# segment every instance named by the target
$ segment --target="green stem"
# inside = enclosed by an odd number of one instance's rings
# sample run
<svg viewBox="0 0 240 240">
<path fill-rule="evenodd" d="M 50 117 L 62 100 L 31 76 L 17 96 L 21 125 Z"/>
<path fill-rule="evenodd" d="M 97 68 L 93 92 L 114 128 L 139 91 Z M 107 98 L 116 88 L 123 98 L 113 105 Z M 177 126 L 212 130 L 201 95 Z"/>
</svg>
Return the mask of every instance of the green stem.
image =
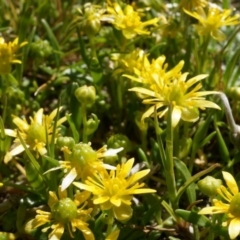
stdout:
<svg viewBox="0 0 240 240">
<path fill-rule="evenodd" d="M 81 109 L 82 113 L 81 115 L 83 126 L 83 132 L 82 141 L 83 143 L 87 143 L 88 142 L 87 129 L 87 116 L 86 116 L 87 114 L 86 109 L 86 105 L 82 104 L 82 108 Z"/>
<path fill-rule="evenodd" d="M 165 172 L 166 176 L 166 181 L 169 194 L 170 201 L 172 205 L 173 209 L 177 209 L 178 207 L 175 201 L 175 199 L 177 195 L 175 178 L 173 154 L 173 136 L 172 117 L 172 106 L 170 103 L 169 107 L 168 116 L 167 126 L 166 139 L 166 162 L 165 166 L 166 166 Z"/>
<path fill-rule="evenodd" d="M 122 109 L 123 105 L 122 98 L 122 80 L 123 80 L 121 76 L 119 80 L 117 83 L 117 91 L 118 105 L 119 109 Z"/>
</svg>

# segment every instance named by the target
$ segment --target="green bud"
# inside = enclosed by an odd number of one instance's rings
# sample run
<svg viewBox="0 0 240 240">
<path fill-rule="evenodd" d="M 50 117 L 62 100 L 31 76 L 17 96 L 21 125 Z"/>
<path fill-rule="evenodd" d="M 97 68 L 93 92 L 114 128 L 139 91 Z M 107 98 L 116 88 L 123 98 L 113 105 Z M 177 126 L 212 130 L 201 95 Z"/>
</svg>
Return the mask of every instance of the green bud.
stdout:
<svg viewBox="0 0 240 240">
<path fill-rule="evenodd" d="M 55 219 L 60 222 L 64 223 L 68 223 L 69 222 L 73 219 L 77 217 L 78 213 L 77 212 L 77 207 L 73 201 L 69 198 L 65 198 L 60 200 L 52 206 L 51 211 L 54 218 Z"/>
<path fill-rule="evenodd" d="M 86 131 L 87 135 L 90 135 L 96 131 L 98 127 L 100 120 L 98 120 L 97 116 L 94 114 L 92 114 L 92 118 L 90 118 L 87 122 L 87 129 Z"/>
<path fill-rule="evenodd" d="M 124 152 L 128 152 L 131 151 L 132 148 L 131 143 L 127 136 L 126 136 L 122 134 L 117 134 L 112 136 L 108 139 L 107 143 L 108 149 L 112 148 L 113 149 L 121 148 L 122 147 L 124 148 Z"/>
<path fill-rule="evenodd" d="M 215 179 L 214 177 L 210 176 L 206 176 L 205 178 L 199 181 L 198 182 L 198 186 L 201 192 L 206 195 L 210 197 L 214 197 L 217 193 L 217 189 L 222 185 L 222 180 L 220 179 Z"/>
<path fill-rule="evenodd" d="M 96 35 L 99 31 L 101 27 L 101 18 L 104 11 L 103 9 L 99 8 L 99 6 L 91 4 L 92 3 L 87 3 L 85 4 L 84 5 L 84 14 L 82 18 L 82 21 L 80 25 L 83 31 L 90 37 L 92 37 Z M 81 13 L 81 10 L 80 11 Z"/>
<path fill-rule="evenodd" d="M 95 152 L 89 144 L 82 143 L 80 143 L 76 145 L 75 146 L 72 153 L 71 158 L 70 156 L 71 161 L 78 163 L 79 165 L 83 165 L 87 162 L 97 159 L 97 155 L 96 150 Z"/>
<path fill-rule="evenodd" d="M 60 149 L 64 147 L 66 147 L 71 150 L 74 146 L 75 144 L 75 142 L 73 138 L 71 137 L 58 137 L 57 140 L 57 145 Z"/>
<path fill-rule="evenodd" d="M 77 99 L 80 103 L 89 107 L 90 107 L 94 104 L 96 97 L 96 91 L 94 87 L 92 86 L 88 86 L 84 85 L 84 86 L 77 88 L 74 93 Z"/>
<path fill-rule="evenodd" d="M 36 141 L 46 143 L 46 136 L 45 127 L 37 123 L 32 123 L 29 128 L 27 135 L 27 139 L 26 140 L 27 144 L 31 145 L 30 146 L 35 144 L 36 143 L 35 140 L 38 140 Z"/>
<path fill-rule="evenodd" d="M 31 46 L 31 52 L 34 56 L 39 57 L 43 57 L 41 58 L 47 57 L 53 53 L 53 50 L 51 46 L 47 40 L 43 40 L 39 39 L 38 40 L 32 43 Z"/>
<path fill-rule="evenodd" d="M 227 95 L 231 97 L 233 100 L 238 101 L 240 100 L 240 87 L 232 87 L 227 90 Z"/>
<path fill-rule="evenodd" d="M 240 217 L 240 193 L 237 193 L 233 198 L 230 203 L 229 213 L 230 213 L 234 216 L 238 218 Z"/>
</svg>

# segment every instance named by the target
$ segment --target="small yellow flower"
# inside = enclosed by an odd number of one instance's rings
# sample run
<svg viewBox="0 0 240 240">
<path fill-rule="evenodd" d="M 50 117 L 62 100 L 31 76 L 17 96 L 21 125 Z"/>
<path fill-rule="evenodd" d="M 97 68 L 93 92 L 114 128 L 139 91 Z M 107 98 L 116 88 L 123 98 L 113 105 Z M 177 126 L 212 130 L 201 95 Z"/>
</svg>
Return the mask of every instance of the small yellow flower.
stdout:
<svg viewBox="0 0 240 240">
<path fill-rule="evenodd" d="M 167 64 L 163 65 L 165 58 L 163 57 L 157 61 L 155 68 L 159 70 L 149 74 L 149 79 L 147 82 L 150 84 L 145 87 L 135 87 L 128 90 L 133 91 L 139 93 L 151 98 L 145 98 L 143 101 L 144 104 L 149 104 L 153 105 L 142 115 L 142 120 L 153 115 L 154 111 L 160 109 L 160 110 L 157 114 L 160 118 L 168 112 L 170 104 L 172 107 L 172 126 L 175 127 L 178 123 L 180 119 L 183 119 L 184 121 L 193 122 L 198 120 L 199 116 L 198 108 L 202 109 L 209 108 L 213 108 L 220 109 L 219 106 L 212 102 L 205 100 L 204 96 L 211 94 L 216 94 L 219 92 L 211 91 L 199 91 L 202 85 L 198 82 L 208 76 L 203 74 L 194 77 L 186 81 L 188 73 L 181 73 L 180 70 L 182 69 L 184 62 L 182 61 L 171 70 L 166 73 L 166 68 Z M 130 79 L 136 79 L 133 77 L 128 76 Z M 157 71 L 160 74 L 156 74 Z"/>
<path fill-rule="evenodd" d="M 213 205 L 215 206 L 210 207 L 206 207 L 199 211 L 198 214 L 211 214 L 226 213 L 228 218 L 227 222 L 223 223 L 223 227 L 224 226 L 228 225 L 228 231 L 230 238 L 231 239 L 235 239 L 240 233 L 240 207 L 239 209 L 240 203 L 240 194 L 238 186 L 235 180 L 231 174 L 227 172 L 223 171 L 222 173 L 225 181 L 227 185 L 228 189 L 224 186 L 223 185 L 219 187 L 217 191 L 218 193 L 227 203 L 225 203 L 221 200 L 213 199 Z"/>
<path fill-rule="evenodd" d="M 5 41 L 1 36 L 0 39 L 0 62 L 1 60 L 0 69 L 0 74 L 6 74 L 10 73 L 12 69 L 11 64 L 12 64 L 16 63 L 21 64 L 21 61 L 17 59 L 16 58 L 16 53 L 18 50 L 20 48 L 27 44 L 27 42 L 24 42 L 19 45 L 18 42 L 18 38 L 16 38 L 13 42 L 5 43 Z"/>
<path fill-rule="evenodd" d="M 156 59 L 153 59 L 151 63 L 149 61 L 146 56 L 144 60 L 142 68 L 137 69 L 136 68 L 134 72 L 137 77 L 134 77 L 130 75 L 125 74 L 122 76 L 125 76 L 134 81 L 145 83 L 149 85 L 155 85 L 157 81 L 158 82 L 164 82 L 168 83 L 177 78 L 181 75 L 181 71 L 183 67 L 184 63 L 183 61 L 180 61 L 175 67 L 168 71 L 167 72 L 168 65 L 169 64 L 165 63 L 166 58 L 163 54 Z"/>
<path fill-rule="evenodd" d="M 230 17 L 232 11 L 229 9 L 221 9 L 216 5 L 211 4 L 208 9 L 206 13 L 202 7 L 199 7 L 196 12 L 191 12 L 185 9 L 184 11 L 189 15 L 198 20 L 199 20 L 199 24 L 195 25 L 196 30 L 200 36 L 207 35 L 211 34 L 210 35 L 215 39 L 219 41 L 223 41 L 226 37 L 224 33 L 218 29 L 224 26 L 235 25 L 236 25 L 240 23 L 239 19 L 239 15 L 234 16 Z"/>
<path fill-rule="evenodd" d="M 61 191 L 59 187 L 58 193 L 59 199 L 55 193 L 51 191 L 49 193 L 49 197 L 48 204 L 50 208 L 50 212 L 39 210 L 36 211 L 37 213 L 36 217 L 30 221 L 31 225 L 31 228 L 37 228 L 47 223 L 51 223 L 51 227 L 46 227 L 41 231 L 45 232 L 52 228 L 52 232 L 49 235 L 49 240 L 59 240 L 62 236 L 66 227 L 68 230 L 71 237 L 73 238 L 73 234 L 76 230 L 76 228 L 80 230 L 83 234 L 85 240 L 95 240 L 94 235 L 88 227 L 87 221 L 91 219 L 90 215 L 93 209 L 83 210 L 87 204 L 86 200 L 90 197 L 90 193 L 86 191 L 82 192 L 77 192 L 75 196 L 74 200 L 70 199 L 67 195 L 67 191 Z M 77 207 L 82 206 L 79 208 Z"/>
<path fill-rule="evenodd" d="M 144 51 L 140 49 L 137 49 L 127 54 L 112 54 L 111 59 L 117 62 L 118 64 L 117 68 L 115 69 L 113 74 L 115 75 L 124 73 L 135 74 L 139 75 L 139 73 L 143 71 L 145 66 L 150 63 L 149 62 L 147 58 L 147 54 Z"/>
<path fill-rule="evenodd" d="M 109 156 L 109 153 L 113 155 L 118 153 L 123 148 L 115 149 L 111 149 L 107 150 L 105 145 L 97 151 L 94 151 L 90 145 L 90 144 L 79 143 L 78 145 L 77 143 L 70 154 L 68 148 L 64 148 L 66 160 L 64 161 L 59 161 L 60 166 L 51 169 L 46 172 L 57 170 L 62 168 L 66 174 L 62 181 L 61 188 L 62 191 L 69 187 L 71 183 L 75 180 L 80 180 L 85 181 L 88 176 L 93 176 L 97 172 L 99 172 L 106 168 L 107 169 L 116 169 L 113 166 L 103 163 L 103 159 L 105 156 Z"/>
<path fill-rule="evenodd" d="M 133 174 L 129 176 L 131 170 L 135 159 L 130 159 L 125 163 L 121 165 L 117 165 L 117 170 L 111 170 L 109 174 L 106 170 L 95 174 L 94 177 L 88 177 L 84 184 L 79 182 L 72 183 L 78 188 L 86 190 L 90 192 L 94 195 L 93 203 L 100 206 L 103 211 L 108 210 L 112 212 L 114 217 L 120 221 L 125 221 L 130 219 L 132 215 L 131 201 L 133 197 L 133 194 L 153 193 L 157 191 L 147 188 L 143 188 L 144 183 L 139 184 L 138 180 L 142 178 L 148 174 L 150 170 L 143 170 Z"/>
<path fill-rule="evenodd" d="M 145 30 L 145 27 L 151 25 L 156 25 L 159 20 L 159 19 L 155 18 L 144 22 L 141 21 L 141 18 L 138 12 L 134 11 L 133 7 L 130 5 L 126 5 L 126 6 L 123 11 L 119 4 L 115 3 L 114 2 L 112 7 L 108 6 L 107 11 L 113 16 L 113 20 L 111 21 L 115 27 L 119 30 L 122 30 L 124 36 L 128 39 L 134 38 L 137 34 L 140 35 L 149 35 L 150 33 L 149 31 Z"/>
<path fill-rule="evenodd" d="M 13 115 L 13 122 L 18 128 L 14 130 L 10 129 L 5 129 L 5 134 L 15 138 L 14 143 L 11 148 L 10 152 L 5 155 L 4 162 L 6 163 L 10 161 L 12 157 L 17 155 L 24 151 L 25 149 L 17 135 L 19 134 L 26 145 L 30 150 L 36 151 L 38 157 L 38 154 L 43 155 L 48 151 L 45 146 L 47 142 L 51 142 L 52 135 L 54 126 L 54 119 L 57 115 L 58 110 L 56 109 L 49 115 L 43 115 L 43 110 L 41 107 L 34 116 L 30 118 L 31 123 L 29 125 L 26 119 L 22 119 Z M 57 127 L 68 119 L 64 117 L 58 120 L 56 125 Z"/>
</svg>

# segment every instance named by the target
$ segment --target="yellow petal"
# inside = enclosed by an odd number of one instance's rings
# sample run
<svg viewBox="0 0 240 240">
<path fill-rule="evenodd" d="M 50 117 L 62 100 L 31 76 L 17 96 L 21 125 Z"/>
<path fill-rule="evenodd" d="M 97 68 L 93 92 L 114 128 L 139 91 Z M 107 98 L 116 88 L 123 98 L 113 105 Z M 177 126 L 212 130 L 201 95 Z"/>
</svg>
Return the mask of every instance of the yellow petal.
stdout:
<svg viewBox="0 0 240 240">
<path fill-rule="evenodd" d="M 145 169 L 147 170 L 143 170 L 136 173 L 130 176 L 128 180 L 128 184 L 131 185 L 132 185 L 140 179 L 146 176 L 150 171 L 150 169 Z"/>
<path fill-rule="evenodd" d="M 73 182 L 73 186 L 74 185 L 79 188 L 82 189 L 92 192 L 95 190 L 95 187 L 89 186 L 85 184 L 78 182 Z"/>
<path fill-rule="evenodd" d="M 227 185 L 229 189 L 233 194 L 234 195 L 236 195 L 239 191 L 237 184 L 235 180 L 231 174 L 227 172 L 223 171 L 222 170 L 223 177 L 226 182 Z"/>
<path fill-rule="evenodd" d="M 58 202 L 58 198 L 55 192 L 49 191 L 49 197 L 48 204 L 50 208 L 57 202 Z"/>
<path fill-rule="evenodd" d="M 121 230 L 117 229 L 115 230 L 108 235 L 105 240 L 117 240 L 119 235 L 120 231 Z"/>
<path fill-rule="evenodd" d="M 184 121 L 193 122 L 197 121 L 199 117 L 199 112 L 197 108 L 183 108 L 182 111 L 182 115 L 181 117 Z"/>
<path fill-rule="evenodd" d="M 202 209 L 197 213 L 200 214 L 215 214 L 222 213 L 226 213 L 228 212 L 228 208 L 226 209 L 225 209 L 221 207 L 211 206 L 213 207 L 206 207 Z"/>
<path fill-rule="evenodd" d="M 176 127 L 179 122 L 181 118 L 181 110 L 180 108 L 175 106 L 174 108 L 173 106 L 172 114 L 171 119 L 172 117 L 172 126 L 173 128 Z"/>
<path fill-rule="evenodd" d="M 49 235 L 49 240 L 60 240 L 64 232 L 64 226 L 60 223 L 58 224 L 53 225 L 50 227 L 54 229 L 52 231 Z"/>
<path fill-rule="evenodd" d="M 151 193 L 155 193 L 156 191 L 156 190 L 148 188 L 142 188 L 138 189 L 134 189 L 132 192 L 132 194 L 140 194 Z"/>
<path fill-rule="evenodd" d="M 123 204 L 122 203 L 120 207 L 117 207 L 113 206 L 113 210 L 114 216 L 117 220 L 121 221 L 125 221 L 129 220 L 132 216 L 132 212 L 133 212 L 131 207 L 127 205 Z"/>
<path fill-rule="evenodd" d="M 119 207 L 121 204 L 121 199 L 117 196 L 112 196 L 110 199 L 110 201 L 114 206 Z"/>
<path fill-rule="evenodd" d="M 69 187 L 72 182 L 76 179 L 77 175 L 76 169 L 74 168 L 72 168 L 70 172 L 65 176 L 62 182 L 61 189 L 62 191 Z"/>
<path fill-rule="evenodd" d="M 72 225 L 77 228 L 83 233 L 85 240 L 95 240 L 95 238 L 93 234 L 89 228 L 88 228 L 86 223 L 85 223 L 80 220 L 76 219 Z"/>
<path fill-rule="evenodd" d="M 235 218 L 231 220 L 229 225 L 228 228 L 229 235 L 231 239 L 234 239 L 239 235 L 240 231 L 240 220 L 239 218 Z"/>
<path fill-rule="evenodd" d="M 103 197 L 98 197 L 95 199 L 94 199 L 93 203 L 96 204 L 101 204 L 106 202 L 111 198 L 108 196 L 101 196 Z"/>
</svg>

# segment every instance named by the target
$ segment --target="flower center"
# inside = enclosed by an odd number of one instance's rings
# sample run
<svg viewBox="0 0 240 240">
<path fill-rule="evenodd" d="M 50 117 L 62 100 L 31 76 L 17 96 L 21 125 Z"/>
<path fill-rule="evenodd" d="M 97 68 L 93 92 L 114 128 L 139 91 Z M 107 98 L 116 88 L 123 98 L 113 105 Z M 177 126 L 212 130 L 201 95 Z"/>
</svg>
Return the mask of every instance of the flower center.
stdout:
<svg viewBox="0 0 240 240">
<path fill-rule="evenodd" d="M 26 139 L 28 144 L 31 146 L 31 145 L 35 145 L 37 139 L 37 142 L 41 142 L 46 143 L 46 138 L 45 127 L 37 123 L 32 123 L 30 127 L 29 128 L 27 135 L 27 139 Z"/>
<path fill-rule="evenodd" d="M 240 217 L 240 193 L 236 194 L 233 198 L 230 203 L 229 214 L 230 212 L 233 216 L 237 217 Z"/>
<path fill-rule="evenodd" d="M 65 223 L 69 222 L 73 219 L 77 217 L 78 213 L 77 212 L 77 208 L 74 202 L 69 198 L 65 198 L 60 200 L 52 206 L 51 211 L 54 218 L 58 221 Z"/>
</svg>

